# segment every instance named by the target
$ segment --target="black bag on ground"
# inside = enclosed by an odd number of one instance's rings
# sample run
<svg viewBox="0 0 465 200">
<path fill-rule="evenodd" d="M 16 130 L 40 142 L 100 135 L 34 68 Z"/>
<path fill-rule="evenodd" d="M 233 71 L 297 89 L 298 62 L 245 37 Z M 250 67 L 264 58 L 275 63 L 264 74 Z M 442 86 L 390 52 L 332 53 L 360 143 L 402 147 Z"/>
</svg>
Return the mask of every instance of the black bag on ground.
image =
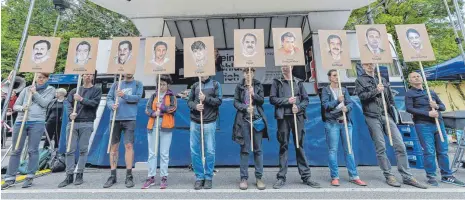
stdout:
<svg viewBox="0 0 465 200">
<path fill-rule="evenodd" d="M 53 173 L 57 172 L 61 172 L 65 171 L 66 166 L 65 161 L 65 156 L 62 154 L 55 154 L 55 156 L 51 159 L 50 163 L 50 167 Z"/>
</svg>

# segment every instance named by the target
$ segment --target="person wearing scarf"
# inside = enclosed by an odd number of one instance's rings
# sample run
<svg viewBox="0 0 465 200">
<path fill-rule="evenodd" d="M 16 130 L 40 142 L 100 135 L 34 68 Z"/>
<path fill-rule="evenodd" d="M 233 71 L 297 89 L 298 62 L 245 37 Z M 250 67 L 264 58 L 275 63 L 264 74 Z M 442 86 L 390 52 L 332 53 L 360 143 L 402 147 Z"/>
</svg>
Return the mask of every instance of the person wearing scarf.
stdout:
<svg viewBox="0 0 465 200">
<path fill-rule="evenodd" d="M 46 108 L 47 106 L 53 98 L 55 93 L 55 88 L 47 84 L 50 75 L 46 73 L 37 73 L 36 81 L 36 85 L 29 86 L 22 90 L 13 108 L 14 111 L 19 112 L 13 129 L 13 135 L 12 145 L 16 145 L 22 121 L 25 120 L 25 124 L 18 148 L 12 151 L 8 167 L 7 172 L 4 178 L 5 182 L 2 186 L 2 189 L 6 189 L 12 186 L 15 182 L 21 158 L 20 159 L 26 139 L 26 135 L 28 138 L 28 150 L 27 148 L 28 156 L 27 177 L 23 184 L 23 189 L 32 186 L 33 179 L 38 168 L 39 154 L 39 144 L 45 130 Z M 28 98 L 32 93 L 32 100 L 30 105 L 27 105 Z M 29 109 L 28 114 L 25 119 L 24 112 Z"/>
</svg>

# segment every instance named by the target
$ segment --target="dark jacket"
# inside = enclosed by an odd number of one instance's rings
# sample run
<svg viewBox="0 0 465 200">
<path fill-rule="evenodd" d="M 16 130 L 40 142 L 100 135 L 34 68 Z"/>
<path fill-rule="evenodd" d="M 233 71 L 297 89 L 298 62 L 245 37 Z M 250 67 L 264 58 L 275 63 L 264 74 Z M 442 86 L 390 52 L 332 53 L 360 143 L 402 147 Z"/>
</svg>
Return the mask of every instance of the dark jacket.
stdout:
<svg viewBox="0 0 465 200">
<path fill-rule="evenodd" d="M 203 115 L 203 122 L 208 123 L 215 122 L 219 115 L 219 107 L 222 102 L 222 96 L 221 87 L 220 83 L 210 78 L 202 82 L 202 91 L 205 96 Z M 190 116 L 191 120 L 195 122 L 200 124 L 200 112 L 196 110 L 196 105 L 200 103 L 199 96 L 199 82 L 196 82 L 192 87 L 189 96 L 188 102 L 188 106 L 190 109 Z"/>
<path fill-rule="evenodd" d="M 233 127 L 232 140 L 241 145 L 245 144 L 244 143 L 244 138 L 242 132 L 242 126 L 248 126 L 249 122 L 244 119 L 244 115 L 248 116 L 247 110 L 248 106 L 243 101 L 246 94 L 245 90 L 248 88 L 245 84 L 245 78 L 236 86 L 234 97 L 234 106 L 237 110 L 235 118 Z M 262 106 L 264 102 L 264 90 L 262 84 L 258 80 L 254 79 L 252 80 L 255 94 L 252 96 L 253 105 L 256 106 L 258 112 L 261 116 L 265 124 L 265 128 L 263 131 L 263 138 L 268 138 L 267 127 L 267 121 L 266 116 L 264 110 Z"/>
<path fill-rule="evenodd" d="M 429 97 L 428 99 L 427 91 L 415 88 L 412 88 L 407 91 L 405 98 L 406 110 L 413 115 L 413 117 L 415 124 L 434 124 L 435 122 L 434 118 L 428 116 L 431 109 L 429 102 Z M 438 111 L 445 111 L 446 110 L 445 106 L 438 96 L 434 91 L 430 90 L 431 96 L 433 100 L 437 103 L 438 107 Z M 439 119 L 442 119 L 441 113 L 439 112 Z"/>
<path fill-rule="evenodd" d="M 384 110 L 381 93 L 377 90 L 377 86 L 379 82 L 378 76 L 372 77 L 365 73 L 360 76 L 360 77 L 356 79 L 355 84 L 356 88 L 355 89 L 355 93 L 359 96 L 362 106 L 364 115 L 369 117 L 383 119 L 384 115 Z M 391 107 L 395 107 L 395 103 L 389 84 L 385 79 L 381 77 L 385 89 L 384 90 L 385 99 L 389 114 L 394 119 L 394 115 Z"/>
<path fill-rule="evenodd" d="M 45 122 L 46 122 L 53 119 L 58 119 L 60 122 L 62 119 L 63 111 L 62 109 L 60 113 L 60 111 L 56 111 L 59 109 L 52 109 L 55 103 L 56 104 L 58 102 L 57 98 L 55 98 L 50 101 L 51 102 L 47 105 L 46 110 L 46 117 Z M 67 102 L 65 99 L 63 102 L 63 109 L 66 107 L 67 107 Z"/>
<path fill-rule="evenodd" d="M 336 107 L 338 106 L 340 102 L 336 99 L 335 99 L 331 90 L 330 85 L 327 85 L 329 86 L 323 88 L 322 92 L 322 96 L 321 99 L 324 112 L 323 111 L 324 116 L 323 118 L 325 122 L 329 122 L 334 123 L 338 122 L 338 118 L 340 118 L 343 114 L 342 115 L 342 110 L 337 110 L 336 112 Z M 350 122 L 350 113 L 353 107 L 353 103 L 350 98 L 349 92 L 346 88 L 342 87 L 342 91 L 344 96 L 344 104 L 347 108 L 349 112 L 346 113 L 347 121 Z M 339 93 L 335 95 L 339 96 Z"/>
<path fill-rule="evenodd" d="M 275 106 L 275 119 L 283 119 L 284 115 L 284 107 L 292 108 L 292 104 L 288 100 L 291 96 L 284 96 L 284 90 L 290 90 L 290 88 L 283 88 L 283 82 L 286 81 L 282 75 L 279 79 L 273 79 L 273 80 L 270 92 L 270 103 Z M 294 94 L 296 98 L 296 104 L 299 109 L 298 115 L 303 115 L 306 120 L 306 108 L 309 103 L 308 95 L 305 89 L 301 80 L 295 77 L 293 78 L 294 86 Z"/>
<path fill-rule="evenodd" d="M 95 86 L 95 85 L 89 88 L 80 87 L 79 94 L 83 99 L 82 101 L 77 103 L 76 111 L 77 115 L 74 122 L 93 122 L 96 118 L 96 114 L 98 107 L 100 103 L 102 92 L 101 88 Z M 73 111 L 74 101 L 74 97 L 73 97 L 76 92 L 76 88 L 69 92 L 66 102 L 67 101 L 66 105 L 68 109 L 68 117 Z"/>
</svg>

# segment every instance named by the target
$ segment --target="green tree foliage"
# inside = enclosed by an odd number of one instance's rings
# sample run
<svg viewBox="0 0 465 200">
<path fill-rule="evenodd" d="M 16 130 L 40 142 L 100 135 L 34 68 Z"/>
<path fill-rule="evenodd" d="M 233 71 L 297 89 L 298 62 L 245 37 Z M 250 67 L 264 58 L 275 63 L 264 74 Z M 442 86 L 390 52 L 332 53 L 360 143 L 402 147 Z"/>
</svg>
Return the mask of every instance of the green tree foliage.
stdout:
<svg viewBox="0 0 465 200">
<path fill-rule="evenodd" d="M 140 35 L 138 31 L 131 21 L 125 17 L 85 0 L 67 0 L 72 3 L 70 8 L 61 12 L 60 21 L 57 31 L 56 37 L 60 37 L 61 41 L 55 68 L 56 73 L 63 72 L 65 67 L 69 43 L 70 38 L 95 37 L 102 39 L 109 39 L 114 36 L 128 36 L 128 31 L 136 35 Z M 5 78 L 14 67 L 15 62 L 19 47 L 20 42 L 30 3 L 30 0 L 6 0 L 1 9 L 1 64 L 2 78 Z M 52 36 L 57 17 L 60 13 L 55 8 L 52 0 L 36 0 L 33 13 L 29 27 L 28 35 L 35 36 Z M 33 74 L 29 73 L 24 73 L 20 76 L 24 76 L 28 81 L 32 80 Z M 102 17 L 94 12 L 90 12 L 90 8 L 102 14 L 107 17 Z"/>
<path fill-rule="evenodd" d="M 397 35 L 395 31 L 395 25 L 404 24 L 426 24 L 427 28 L 436 58 L 436 61 L 422 63 L 425 66 L 431 66 L 448 60 L 460 54 L 460 50 L 455 41 L 455 38 L 452 27 L 450 24 L 445 6 L 442 0 L 378 0 L 371 4 L 374 22 L 376 24 L 386 24 L 388 33 L 392 34 L 394 39 L 396 42 L 396 49 L 400 57 L 402 58 L 401 50 L 397 39 Z M 367 16 L 368 6 L 354 10 L 345 27 L 345 29 L 351 30 L 355 29 L 355 25 L 368 23 Z M 407 63 L 409 71 L 418 69 L 418 63 Z M 455 11 L 452 2 L 449 0 L 449 6 L 453 14 Z"/>
</svg>

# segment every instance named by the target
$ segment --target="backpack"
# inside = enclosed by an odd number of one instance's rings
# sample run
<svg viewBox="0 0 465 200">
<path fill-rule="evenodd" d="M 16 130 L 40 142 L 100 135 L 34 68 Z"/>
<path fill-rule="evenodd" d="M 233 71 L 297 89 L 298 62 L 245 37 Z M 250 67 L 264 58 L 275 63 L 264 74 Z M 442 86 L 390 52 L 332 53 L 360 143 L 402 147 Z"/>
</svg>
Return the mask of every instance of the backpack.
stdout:
<svg viewBox="0 0 465 200">
<path fill-rule="evenodd" d="M 55 155 L 51 160 L 49 164 L 50 168 L 54 174 L 56 172 L 61 172 L 65 171 L 66 167 L 65 161 L 65 157 L 64 154 L 55 154 Z"/>
<path fill-rule="evenodd" d="M 51 158 L 51 150 L 47 148 L 41 148 L 43 149 L 39 149 L 39 157 L 38 170 L 41 170 L 49 168 L 49 164 L 48 163 Z M 18 172 L 23 175 L 26 175 L 28 172 L 27 166 L 29 160 L 24 160 L 20 165 L 18 169 Z"/>
</svg>

